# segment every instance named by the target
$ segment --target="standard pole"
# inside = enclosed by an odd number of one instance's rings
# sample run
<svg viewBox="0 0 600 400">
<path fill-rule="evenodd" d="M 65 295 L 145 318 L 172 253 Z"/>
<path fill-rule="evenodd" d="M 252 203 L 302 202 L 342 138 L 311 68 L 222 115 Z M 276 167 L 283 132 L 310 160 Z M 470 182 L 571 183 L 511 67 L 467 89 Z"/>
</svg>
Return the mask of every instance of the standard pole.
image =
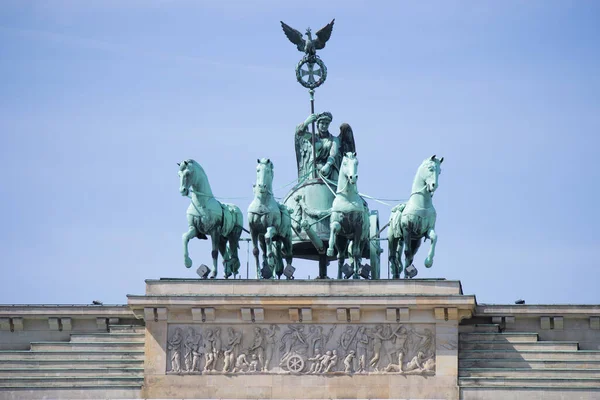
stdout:
<svg viewBox="0 0 600 400">
<path fill-rule="evenodd" d="M 315 121 L 313 121 L 312 124 L 312 147 L 313 169 L 313 179 L 316 179 L 318 175 L 317 173 L 316 166 L 316 150 L 315 146 L 316 142 L 315 125 Z M 315 113 L 314 102 L 314 93 L 315 93 L 314 89 L 310 89 L 309 92 L 310 96 L 311 110 L 311 115 Z"/>
</svg>

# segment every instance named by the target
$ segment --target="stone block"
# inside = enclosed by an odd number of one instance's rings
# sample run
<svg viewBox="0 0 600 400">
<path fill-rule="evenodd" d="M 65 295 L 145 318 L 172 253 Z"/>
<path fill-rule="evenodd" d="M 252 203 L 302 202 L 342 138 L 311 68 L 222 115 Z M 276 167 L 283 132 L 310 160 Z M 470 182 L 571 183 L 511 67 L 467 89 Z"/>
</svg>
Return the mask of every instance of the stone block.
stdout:
<svg viewBox="0 0 600 400">
<path fill-rule="evenodd" d="M 144 320 L 148 322 L 154 322 L 154 308 L 151 308 L 147 307 L 145 308 L 144 309 Z"/>
<path fill-rule="evenodd" d="M 338 308 L 336 311 L 336 316 L 338 321 L 342 322 L 346 322 L 348 321 L 347 310 L 344 308 Z"/>
<path fill-rule="evenodd" d="M 215 313 L 215 309 L 211 307 L 207 308 L 204 308 L 204 316 L 206 321 L 215 321 L 216 316 Z"/>
<path fill-rule="evenodd" d="M 445 309 L 440 307 L 436 307 L 438 308 L 434 308 L 435 319 L 438 320 L 446 320 L 446 316 Z"/>
<path fill-rule="evenodd" d="M 191 307 L 192 319 L 193 321 L 198 322 L 204 322 L 205 320 L 205 318 L 203 314 L 203 310 L 204 309 L 200 308 L 193 307 L 192 309 Z"/>
<path fill-rule="evenodd" d="M 410 317 L 410 315 L 409 308 L 405 307 L 401 308 L 399 308 L 399 313 L 400 321 L 409 321 Z"/>
<path fill-rule="evenodd" d="M 11 323 L 10 322 L 10 318 L 0 318 L 0 330 L 3 331 L 10 331 L 10 327 Z"/>
<path fill-rule="evenodd" d="M 72 319 L 70 318 L 61 318 L 62 330 L 65 331 L 71 331 L 72 329 Z"/>
<path fill-rule="evenodd" d="M 50 317 L 52 318 L 48 318 L 49 328 L 49 330 L 54 331 L 59 331 L 59 319 L 54 317 Z"/>
<path fill-rule="evenodd" d="M 97 326 L 99 330 L 106 331 L 108 330 L 107 321 L 107 319 L 106 318 L 98 317 L 96 320 Z M 154 317 L 152 317 L 152 322 L 154 319 Z"/>
<path fill-rule="evenodd" d="M 160 308 L 156 308 L 156 319 L 159 321 L 166 321 L 168 317 L 167 308 L 162 307 Z"/>
<path fill-rule="evenodd" d="M 556 330 L 563 330 L 564 324 L 563 317 L 553 317 L 554 326 L 553 329 Z"/>
<path fill-rule="evenodd" d="M 515 317 L 513 316 L 506 316 L 505 318 L 504 316 L 505 324 L 508 325 L 515 324 Z"/>
<path fill-rule="evenodd" d="M 596 316 L 592 316 L 591 318 L 590 316 L 590 329 L 595 330 L 600 330 L 600 317 Z"/>
<path fill-rule="evenodd" d="M 289 311 L 289 317 L 291 321 L 295 322 L 299 322 L 300 320 L 300 309 L 296 308 L 290 308 Z"/>
<path fill-rule="evenodd" d="M 109 325 L 115 325 L 119 324 L 119 318 L 113 317 L 114 318 L 109 318 Z"/>
<path fill-rule="evenodd" d="M 503 317 L 499 316 L 493 316 L 492 319 L 492 323 L 495 324 L 502 324 L 503 322 Z"/>
<path fill-rule="evenodd" d="M 447 320 L 451 320 L 454 321 L 458 320 L 458 309 L 456 308 L 448 308 L 447 311 Z"/>
<path fill-rule="evenodd" d="M 550 317 L 549 317 L 544 316 L 540 318 L 540 323 L 541 329 L 548 330 L 550 329 Z"/>
<path fill-rule="evenodd" d="M 264 320 L 264 309 L 262 308 L 255 308 L 254 310 L 253 308 L 254 317 L 254 321 L 259 322 L 265 321 Z"/>
<path fill-rule="evenodd" d="M 302 320 L 306 322 L 308 322 L 312 321 L 312 309 L 310 308 L 302 308 L 301 311 Z"/>
<path fill-rule="evenodd" d="M 241 317 L 243 321 L 252 321 L 252 313 L 250 308 L 241 308 Z"/>
<path fill-rule="evenodd" d="M 14 317 L 13 319 L 12 317 L 12 322 L 14 331 L 23 331 L 23 318 L 19 317 Z"/>
<path fill-rule="evenodd" d="M 386 311 L 386 321 L 393 322 L 397 322 L 398 318 L 397 313 L 397 309 L 395 308 L 387 308 Z"/>
<path fill-rule="evenodd" d="M 358 322 L 360 319 L 360 309 L 358 308 L 350 308 L 349 312 L 350 314 L 350 321 L 353 322 Z"/>
</svg>

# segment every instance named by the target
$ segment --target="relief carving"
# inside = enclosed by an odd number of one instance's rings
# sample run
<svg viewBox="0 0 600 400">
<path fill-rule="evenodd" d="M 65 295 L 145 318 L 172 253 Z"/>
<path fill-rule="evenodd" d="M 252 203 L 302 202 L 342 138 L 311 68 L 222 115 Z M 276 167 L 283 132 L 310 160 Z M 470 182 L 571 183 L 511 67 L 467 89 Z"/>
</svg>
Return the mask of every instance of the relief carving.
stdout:
<svg viewBox="0 0 600 400">
<path fill-rule="evenodd" d="M 200 350 L 201 346 L 202 336 L 196 334 L 194 328 L 188 327 L 186 337 L 184 343 L 184 356 L 185 372 L 192 372 L 199 371 L 199 361 L 202 354 Z"/>
<path fill-rule="evenodd" d="M 352 324 L 339 329 L 336 324 L 242 325 L 227 326 L 170 324 L 169 328 L 167 373 L 186 374 L 230 374 L 251 373 L 302 374 L 412 374 L 435 375 L 435 338 L 433 324 Z M 227 332 L 225 342 L 221 337 L 221 332 Z"/>
<path fill-rule="evenodd" d="M 168 343 L 168 351 L 170 351 L 171 355 L 170 359 L 171 363 L 171 371 L 179 373 L 181 370 L 181 366 L 180 362 L 181 356 L 181 346 L 183 338 L 182 333 L 182 328 L 176 328 L 174 334 L 171 338 Z"/>
</svg>

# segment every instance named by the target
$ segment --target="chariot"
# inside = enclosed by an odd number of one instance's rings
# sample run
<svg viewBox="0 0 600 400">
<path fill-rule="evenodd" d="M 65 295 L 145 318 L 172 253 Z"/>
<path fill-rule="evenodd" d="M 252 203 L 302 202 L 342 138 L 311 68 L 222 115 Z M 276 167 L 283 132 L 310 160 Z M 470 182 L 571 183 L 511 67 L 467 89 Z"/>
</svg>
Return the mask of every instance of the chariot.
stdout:
<svg viewBox="0 0 600 400">
<path fill-rule="evenodd" d="M 292 210 L 292 234 L 294 258 L 316 261 L 319 263 L 319 278 L 327 278 L 327 265 L 338 257 L 334 256 L 327 256 L 326 251 L 329 245 L 330 233 L 330 222 L 331 210 L 337 186 L 323 178 L 311 178 L 303 181 L 294 186 L 284 198 L 282 203 Z M 362 257 L 369 260 L 371 273 L 371 279 L 380 279 L 380 257 L 383 250 L 380 245 L 380 231 L 379 214 L 377 210 L 371 210 L 369 216 L 369 243 L 363 251 Z M 355 268 L 345 268 L 346 276 Z"/>
</svg>

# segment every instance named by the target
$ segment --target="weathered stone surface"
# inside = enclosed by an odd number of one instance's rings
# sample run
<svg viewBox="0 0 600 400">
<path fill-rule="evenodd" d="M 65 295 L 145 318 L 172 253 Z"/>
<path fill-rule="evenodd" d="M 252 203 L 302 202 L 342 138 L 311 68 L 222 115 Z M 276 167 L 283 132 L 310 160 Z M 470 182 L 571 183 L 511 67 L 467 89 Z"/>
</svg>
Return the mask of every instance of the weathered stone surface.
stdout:
<svg viewBox="0 0 600 400">
<path fill-rule="evenodd" d="M 475 306 L 473 297 L 460 295 L 460 285 L 444 282 L 438 287 L 431 281 L 424 281 L 429 291 L 414 293 L 417 281 L 376 282 L 360 281 L 338 286 L 330 283 L 313 282 L 291 281 L 281 285 L 268 283 L 274 290 L 263 294 L 263 286 L 243 281 L 218 282 L 220 293 L 205 297 L 168 295 L 168 288 L 179 294 L 182 288 L 197 293 L 211 292 L 212 282 L 188 281 L 181 282 L 163 281 L 165 288 L 154 282 L 148 282 L 147 296 L 130 296 L 129 300 L 134 312 L 149 307 L 163 307 L 167 309 L 166 325 L 147 320 L 146 363 L 144 397 L 172 396 L 214 398 L 389 398 L 408 397 L 426 399 L 440 398 L 457 399 L 458 353 L 458 309 L 472 312 Z M 215 308 L 215 320 L 199 324 L 191 309 L 210 307 Z M 443 309 L 443 320 L 436 319 L 434 311 L 437 307 Z M 264 310 L 262 322 L 256 319 L 256 309 Z M 388 309 L 393 309 L 394 320 L 389 322 Z M 251 293 L 249 289 L 260 289 L 259 293 Z M 245 306 L 238 308 L 242 300 Z"/>
</svg>

